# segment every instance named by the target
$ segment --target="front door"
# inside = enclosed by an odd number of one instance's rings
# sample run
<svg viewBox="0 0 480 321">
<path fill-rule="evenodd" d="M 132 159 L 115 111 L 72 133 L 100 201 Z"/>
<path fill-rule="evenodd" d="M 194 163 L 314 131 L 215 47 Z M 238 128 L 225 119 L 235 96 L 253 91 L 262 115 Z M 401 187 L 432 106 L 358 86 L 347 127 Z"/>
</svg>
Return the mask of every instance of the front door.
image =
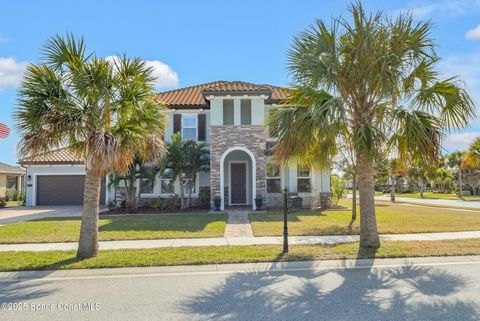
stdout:
<svg viewBox="0 0 480 321">
<path fill-rule="evenodd" d="M 246 163 L 231 163 L 231 204 L 246 204 L 247 195 L 246 186 L 247 188 L 246 179 Z"/>
</svg>

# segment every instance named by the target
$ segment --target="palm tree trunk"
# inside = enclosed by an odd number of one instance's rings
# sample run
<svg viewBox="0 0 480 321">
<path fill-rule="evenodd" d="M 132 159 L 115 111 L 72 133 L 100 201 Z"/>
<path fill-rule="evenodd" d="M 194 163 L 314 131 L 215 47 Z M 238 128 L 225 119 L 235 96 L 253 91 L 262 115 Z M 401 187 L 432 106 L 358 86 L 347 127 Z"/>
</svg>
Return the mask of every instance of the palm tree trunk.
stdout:
<svg viewBox="0 0 480 321">
<path fill-rule="evenodd" d="M 376 220 L 374 198 L 374 179 L 372 162 L 368 157 L 368 156 L 361 152 L 357 152 L 357 159 L 359 179 L 360 223 L 360 247 L 380 248 L 380 243 Z"/>
<path fill-rule="evenodd" d="M 393 175 L 391 178 L 391 189 L 390 194 L 391 198 L 391 202 L 395 202 L 395 194 L 396 190 L 395 192 L 396 186 L 396 179 Z"/>
<path fill-rule="evenodd" d="M 179 177 L 180 186 L 179 187 L 180 197 L 180 201 L 181 209 L 185 209 L 186 208 L 185 203 L 184 188 L 182 180 L 182 174 L 180 174 Z"/>
<path fill-rule="evenodd" d="M 424 198 L 424 194 L 423 196 L 424 190 L 424 186 L 423 179 L 421 179 L 420 182 L 419 186 L 420 196 L 422 198 Z"/>
<path fill-rule="evenodd" d="M 87 169 L 86 171 L 84 192 L 83 213 L 81 224 L 80 236 L 77 254 L 77 258 L 82 259 L 98 256 L 98 226 L 99 206 L 99 202 L 101 182 L 101 176 L 96 174 L 91 170 Z"/>
<path fill-rule="evenodd" d="M 352 195 L 352 220 L 356 220 L 357 199 L 357 173 L 355 172 L 353 176 L 352 183 L 353 192 Z"/>
<path fill-rule="evenodd" d="M 190 208 L 191 204 L 192 196 L 192 185 L 193 187 L 195 183 L 193 182 L 193 178 L 192 180 L 189 180 L 189 188 L 188 201 L 187 208 Z"/>
<path fill-rule="evenodd" d="M 458 172 L 459 178 L 459 197 L 462 198 L 463 198 L 462 183 L 462 172 L 460 167 Z"/>
</svg>

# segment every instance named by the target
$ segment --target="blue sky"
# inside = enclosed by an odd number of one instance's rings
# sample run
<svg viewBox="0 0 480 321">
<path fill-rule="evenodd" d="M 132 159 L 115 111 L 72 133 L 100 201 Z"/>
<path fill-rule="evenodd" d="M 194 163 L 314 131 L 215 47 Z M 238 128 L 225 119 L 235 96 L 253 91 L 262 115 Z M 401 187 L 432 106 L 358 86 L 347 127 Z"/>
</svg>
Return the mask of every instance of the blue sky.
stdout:
<svg viewBox="0 0 480 321">
<path fill-rule="evenodd" d="M 221 79 L 288 85 L 288 76 L 285 69 L 285 55 L 293 36 L 304 29 L 317 18 L 327 20 L 346 12 L 347 1 L 294 0 L 218 1 L 132 1 L 10 1 L 2 3 L 0 13 L 0 121 L 12 128 L 11 136 L 0 141 L 0 162 L 17 163 L 16 146 L 19 138 L 13 127 L 12 113 L 16 102 L 16 91 L 27 63 L 38 61 L 41 45 L 53 34 L 70 32 L 84 36 L 89 49 L 101 56 L 123 53 L 148 60 L 155 69 L 158 77 L 157 88 L 161 90 Z M 480 0 L 394 1 L 367 1 L 363 3 L 368 10 L 381 10 L 389 14 L 395 15 L 404 10 L 409 10 L 418 19 L 431 19 L 434 25 L 433 35 L 438 44 L 438 51 L 442 59 L 438 69 L 445 75 L 459 75 L 464 79 L 473 98 L 480 107 Z M 474 120 L 470 128 L 449 135 L 443 143 L 448 150 L 466 147 L 471 140 L 480 134 L 480 121 Z"/>
</svg>

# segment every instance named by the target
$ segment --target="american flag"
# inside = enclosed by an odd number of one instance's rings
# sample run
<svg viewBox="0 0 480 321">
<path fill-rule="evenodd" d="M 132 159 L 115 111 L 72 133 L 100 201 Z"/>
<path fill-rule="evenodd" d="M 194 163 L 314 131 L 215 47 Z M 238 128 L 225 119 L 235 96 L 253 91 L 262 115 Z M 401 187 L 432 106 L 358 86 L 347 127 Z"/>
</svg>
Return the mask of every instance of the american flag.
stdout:
<svg viewBox="0 0 480 321">
<path fill-rule="evenodd" d="M 6 138 L 9 134 L 10 130 L 5 124 L 1 123 L 0 124 L 0 138 Z"/>
</svg>

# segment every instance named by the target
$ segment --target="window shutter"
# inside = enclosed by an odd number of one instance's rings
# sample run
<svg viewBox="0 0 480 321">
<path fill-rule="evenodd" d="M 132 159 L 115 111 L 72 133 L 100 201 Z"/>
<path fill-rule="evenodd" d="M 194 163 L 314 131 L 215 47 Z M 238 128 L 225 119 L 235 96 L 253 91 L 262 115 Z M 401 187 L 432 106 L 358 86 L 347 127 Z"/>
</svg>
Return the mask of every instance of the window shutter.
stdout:
<svg viewBox="0 0 480 321">
<path fill-rule="evenodd" d="M 173 117 L 173 132 L 174 134 L 179 133 L 181 133 L 181 114 L 174 114 Z"/>
<path fill-rule="evenodd" d="M 201 141 L 205 141 L 206 139 L 206 114 L 198 114 L 198 140 Z"/>
</svg>

